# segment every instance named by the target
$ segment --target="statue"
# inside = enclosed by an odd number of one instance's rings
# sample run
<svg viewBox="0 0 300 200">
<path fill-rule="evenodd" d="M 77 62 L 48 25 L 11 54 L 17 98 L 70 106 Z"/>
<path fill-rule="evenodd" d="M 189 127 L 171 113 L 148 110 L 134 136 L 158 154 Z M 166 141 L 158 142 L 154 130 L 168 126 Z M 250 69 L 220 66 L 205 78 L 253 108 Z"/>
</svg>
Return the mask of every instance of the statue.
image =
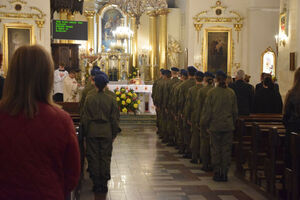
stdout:
<svg viewBox="0 0 300 200">
<path fill-rule="evenodd" d="M 180 47 L 180 46 L 179 42 L 174 39 L 170 37 L 169 36 L 168 49 L 168 55 L 169 65 L 172 67 L 179 67 L 179 53 L 183 52 L 182 51 Z"/>
</svg>

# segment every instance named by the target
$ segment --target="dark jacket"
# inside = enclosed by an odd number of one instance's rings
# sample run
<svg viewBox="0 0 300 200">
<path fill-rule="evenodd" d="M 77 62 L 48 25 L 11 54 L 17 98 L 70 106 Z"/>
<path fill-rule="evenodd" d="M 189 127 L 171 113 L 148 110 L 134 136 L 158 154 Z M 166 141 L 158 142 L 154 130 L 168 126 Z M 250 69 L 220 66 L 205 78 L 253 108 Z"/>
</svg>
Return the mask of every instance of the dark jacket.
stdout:
<svg viewBox="0 0 300 200">
<path fill-rule="evenodd" d="M 275 89 L 264 88 L 260 88 L 262 89 L 257 90 L 255 94 L 254 101 L 253 109 L 254 113 L 274 113 L 281 114 L 282 112 L 282 101 L 281 96 L 278 91 L 274 88 Z"/>
<path fill-rule="evenodd" d="M 258 83 L 255 88 L 255 91 L 259 91 L 258 90 L 263 88 L 263 83 L 261 82 L 262 83 Z M 279 85 L 276 83 L 274 83 L 274 88 L 278 93 L 279 91 Z"/>
<path fill-rule="evenodd" d="M 1 75 L 0 78 L 0 98 L 1 100 L 4 86 L 4 79 Z"/>
<path fill-rule="evenodd" d="M 233 89 L 237 97 L 238 111 L 239 115 L 249 115 L 252 109 L 254 94 L 254 87 L 242 80 L 237 80 L 237 81 L 231 84 L 229 84 L 229 87 Z"/>
<path fill-rule="evenodd" d="M 299 94 L 297 98 L 297 96 L 294 92 L 290 92 L 287 96 L 286 99 L 284 111 L 283 122 L 288 132 L 293 132 L 300 133 L 300 98 Z"/>
</svg>

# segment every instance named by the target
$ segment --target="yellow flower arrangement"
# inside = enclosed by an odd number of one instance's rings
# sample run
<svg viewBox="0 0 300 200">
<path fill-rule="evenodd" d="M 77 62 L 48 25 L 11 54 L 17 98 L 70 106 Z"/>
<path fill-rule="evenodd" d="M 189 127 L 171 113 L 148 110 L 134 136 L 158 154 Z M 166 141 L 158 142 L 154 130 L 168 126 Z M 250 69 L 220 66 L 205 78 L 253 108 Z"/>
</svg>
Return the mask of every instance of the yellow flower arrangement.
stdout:
<svg viewBox="0 0 300 200">
<path fill-rule="evenodd" d="M 119 108 L 120 111 L 124 113 L 134 112 L 134 113 L 138 110 L 140 102 L 140 100 L 138 100 L 138 96 L 133 89 L 126 89 L 123 87 L 119 89 L 115 89 L 114 91 L 116 95 L 116 100 L 118 104 Z"/>
</svg>

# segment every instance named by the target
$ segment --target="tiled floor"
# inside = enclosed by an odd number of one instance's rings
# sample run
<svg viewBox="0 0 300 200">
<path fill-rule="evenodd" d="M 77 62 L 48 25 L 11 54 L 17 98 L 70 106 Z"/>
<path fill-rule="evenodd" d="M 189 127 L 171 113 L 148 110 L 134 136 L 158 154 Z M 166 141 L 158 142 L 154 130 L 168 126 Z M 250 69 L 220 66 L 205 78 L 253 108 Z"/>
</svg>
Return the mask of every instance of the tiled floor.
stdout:
<svg viewBox="0 0 300 200">
<path fill-rule="evenodd" d="M 115 141 L 112 160 L 111 173 L 112 178 L 109 184 L 109 191 L 106 197 L 107 200 L 264 200 L 265 198 L 232 175 L 229 176 L 229 182 L 225 183 L 219 183 L 212 181 L 212 173 L 206 173 L 200 170 L 200 165 L 191 164 L 188 160 L 182 158 L 173 147 L 168 147 L 161 143 L 155 132 L 155 127 L 148 125 L 140 125 L 136 126 L 128 125 L 123 125 L 122 132 Z M 83 187 L 81 193 L 81 200 L 93 200 L 94 196 L 91 191 L 92 185 L 90 180 L 86 177 L 83 183 Z"/>
</svg>

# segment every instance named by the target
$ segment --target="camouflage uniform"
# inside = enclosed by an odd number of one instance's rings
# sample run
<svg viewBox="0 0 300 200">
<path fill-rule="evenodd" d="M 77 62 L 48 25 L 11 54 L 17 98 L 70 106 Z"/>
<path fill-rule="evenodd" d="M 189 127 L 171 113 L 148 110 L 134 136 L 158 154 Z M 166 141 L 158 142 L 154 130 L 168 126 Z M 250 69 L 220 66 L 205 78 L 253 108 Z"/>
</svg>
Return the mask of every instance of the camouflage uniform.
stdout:
<svg viewBox="0 0 300 200">
<path fill-rule="evenodd" d="M 162 76 L 161 78 L 157 79 L 153 84 L 151 97 L 152 97 L 153 102 L 156 107 L 156 112 L 157 120 L 156 118 L 157 133 L 160 134 L 161 132 L 161 112 L 159 108 L 158 107 L 158 92 L 160 87 L 163 80 Z"/>
<path fill-rule="evenodd" d="M 218 174 L 221 176 L 226 176 L 227 180 L 227 173 L 230 165 L 231 159 L 231 151 L 233 135 L 234 126 L 238 116 L 237 100 L 233 89 L 217 87 L 210 90 L 207 95 L 204 106 L 202 110 L 201 119 L 200 125 L 202 130 L 208 130 L 211 134 L 211 146 L 212 164 L 214 169 L 215 175 Z"/>
<path fill-rule="evenodd" d="M 192 123 L 191 127 L 192 135 L 190 143 L 190 147 L 192 152 L 192 159 L 196 161 L 198 160 L 200 154 L 199 149 L 199 139 L 200 135 L 198 126 L 198 122 L 196 120 L 197 111 L 196 113 L 196 107 L 198 103 L 196 100 L 197 95 L 198 91 L 204 86 L 201 84 L 197 84 L 189 89 L 185 105 L 184 112 L 184 120 Z"/>
<path fill-rule="evenodd" d="M 203 169 L 208 170 L 210 170 L 209 169 L 211 165 L 210 146 L 210 138 L 209 134 L 206 129 L 200 127 L 200 157 L 202 161 L 203 167 Z M 195 120 L 199 123 L 197 124 L 199 124 L 202 111 L 208 91 L 213 88 L 213 87 L 212 83 L 211 85 L 208 85 L 200 89 L 197 94 L 196 101 L 197 102 L 196 111 L 198 113 Z"/>
<path fill-rule="evenodd" d="M 183 82 L 180 86 L 178 96 L 178 115 L 179 113 L 180 117 L 183 117 L 184 107 L 186 102 L 188 91 L 188 89 L 197 84 L 194 78 L 192 78 Z M 185 149 L 187 154 L 188 152 L 189 154 L 190 150 L 189 148 L 191 135 L 190 126 L 185 119 L 182 120 L 182 124 L 183 128 L 181 132 L 183 139 L 184 146 L 180 148 L 183 148 L 184 151 Z"/>
<path fill-rule="evenodd" d="M 96 192 L 103 192 L 107 191 L 107 181 L 110 180 L 110 167 L 112 151 L 112 144 L 113 140 L 117 135 L 120 132 L 118 116 L 119 115 L 119 111 L 115 100 L 110 96 L 101 91 L 101 92 L 92 93 L 87 96 L 84 106 L 83 111 L 84 119 L 83 123 L 86 131 L 86 138 L 87 158 L 89 166 L 89 170 L 90 176 L 93 182 L 94 186 L 93 190 Z"/>
</svg>

